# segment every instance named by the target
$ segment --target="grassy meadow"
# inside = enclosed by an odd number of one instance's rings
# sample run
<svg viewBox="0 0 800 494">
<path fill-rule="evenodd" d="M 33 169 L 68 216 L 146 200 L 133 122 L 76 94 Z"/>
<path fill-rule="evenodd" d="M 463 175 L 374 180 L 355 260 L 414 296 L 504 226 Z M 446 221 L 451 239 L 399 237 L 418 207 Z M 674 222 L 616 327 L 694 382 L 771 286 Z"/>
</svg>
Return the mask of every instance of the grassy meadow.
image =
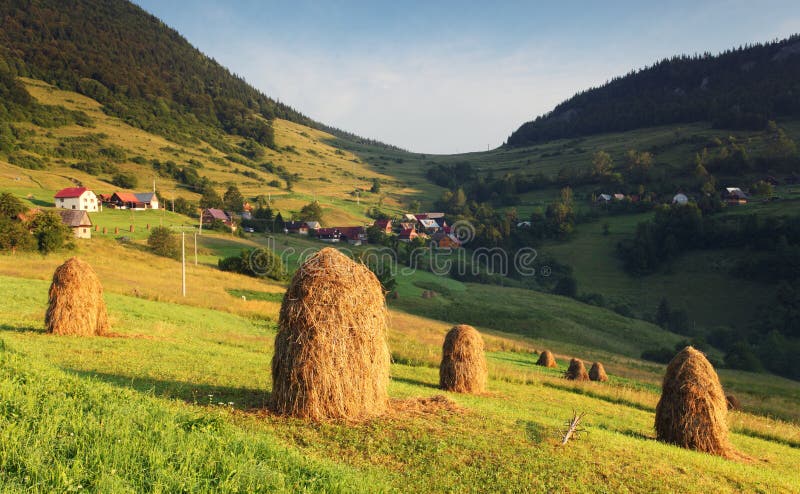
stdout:
<svg viewBox="0 0 800 494">
<path fill-rule="evenodd" d="M 663 367 L 635 359 L 636 346 L 675 339 L 654 327 L 559 297 L 445 281 L 452 300 L 417 300 L 413 278 L 401 281 L 403 296 L 392 304 L 389 340 L 392 353 L 391 410 L 385 416 L 363 423 L 312 423 L 271 415 L 266 407 L 271 387 L 269 367 L 283 285 L 220 272 L 205 264 L 216 256 L 211 244 L 202 246 L 209 261 L 189 265 L 187 298 L 179 296 L 179 262 L 150 255 L 133 245 L 100 238 L 78 245 L 76 253 L 94 266 L 105 286 L 113 335 L 99 338 L 53 337 L 42 330 L 50 274 L 69 252 L 48 256 L 21 254 L 0 257 L 0 398 L 0 487 L 5 492 L 177 492 L 446 492 L 470 490 L 486 492 L 704 492 L 793 492 L 800 481 L 795 467 L 800 458 L 800 384 L 771 376 L 722 371 L 723 385 L 743 400 L 744 411 L 729 414 L 733 444 L 754 460 L 735 462 L 658 443 L 651 425 Z M 444 333 L 459 315 L 416 306 L 416 301 L 446 304 L 460 299 L 492 305 L 497 323 L 488 318 L 478 325 L 486 340 L 490 377 L 486 394 L 468 397 L 438 390 L 438 362 Z M 560 378 L 570 356 L 603 361 L 611 377 L 610 383 L 573 383 Z M 573 411 L 585 412 L 584 433 L 564 447 L 558 439 Z M 530 309 L 530 332 L 504 325 L 521 306 Z M 537 368 L 535 351 L 547 347 L 556 353 L 559 369 Z M 625 329 L 624 338 L 603 333 L 603 326 Z M 219 236 L 215 242 L 232 250 L 233 237 Z"/>
</svg>

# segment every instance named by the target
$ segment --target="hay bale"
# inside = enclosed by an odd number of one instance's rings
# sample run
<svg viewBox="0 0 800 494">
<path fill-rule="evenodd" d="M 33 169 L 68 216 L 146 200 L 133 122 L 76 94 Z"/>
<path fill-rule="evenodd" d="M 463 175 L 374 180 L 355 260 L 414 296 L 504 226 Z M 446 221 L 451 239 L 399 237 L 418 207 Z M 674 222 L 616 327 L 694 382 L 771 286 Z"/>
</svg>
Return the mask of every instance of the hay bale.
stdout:
<svg viewBox="0 0 800 494">
<path fill-rule="evenodd" d="M 730 394 L 729 394 L 725 396 L 727 408 L 729 410 L 739 410 L 741 409 L 741 405 L 739 400 L 734 395 Z"/>
<path fill-rule="evenodd" d="M 580 381 L 589 381 L 589 376 L 582 361 L 576 358 L 571 359 L 571 360 L 568 368 L 564 375 L 565 379 Z"/>
<path fill-rule="evenodd" d="M 55 270 L 49 292 L 49 303 L 45 318 L 45 325 L 47 332 L 59 335 L 92 336 L 106 334 L 109 330 L 109 326 L 106 307 L 103 297 L 103 289 L 98 277 L 90 265 L 73 256 Z"/>
<path fill-rule="evenodd" d="M 334 248 L 324 248 L 305 262 L 295 274 L 283 300 L 272 363 L 272 406 L 277 413 L 315 420 L 337 419 L 360 420 L 384 413 L 388 402 L 387 390 L 390 359 L 386 336 L 388 315 L 381 283 L 368 268 L 351 260 Z"/>
<path fill-rule="evenodd" d="M 692 347 L 688 345 L 672 359 L 667 368 L 662 385 L 662 394 L 656 408 L 655 429 L 659 440 L 686 448 L 727 457 L 735 456 L 733 450 L 728 440 L 727 407 L 724 393 L 715 370 L 703 354 Z"/>
<path fill-rule="evenodd" d="M 484 350 L 484 342 L 479 332 L 470 325 L 457 325 L 450 329 L 445 338 L 442 351 L 442 358 L 440 366 L 440 387 L 445 390 L 464 393 L 480 393 L 484 391 L 488 373 Z"/>
<path fill-rule="evenodd" d="M 550 368 L 554 368 L 557 367 L 557 364 L 553 354 L 548 350 L 544 350 L 540 355 L 536 365 L 542 366 Z"/>
<path fill-rule="evenodd" d="M 595 362 L 592 366 L 589 371 L 589 376 L 590 380 L 595 381 L 604 382 L 608 381 L 608 377 L 605 371 L 603 364 L 599 362 Z"/>
</svg>

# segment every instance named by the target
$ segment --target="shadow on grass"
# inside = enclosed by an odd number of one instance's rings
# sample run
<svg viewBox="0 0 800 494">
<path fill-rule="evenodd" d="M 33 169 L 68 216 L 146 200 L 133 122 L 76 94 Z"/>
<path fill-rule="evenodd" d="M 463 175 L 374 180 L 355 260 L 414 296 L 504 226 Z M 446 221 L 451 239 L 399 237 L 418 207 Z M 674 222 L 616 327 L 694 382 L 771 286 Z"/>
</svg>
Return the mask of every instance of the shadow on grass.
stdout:
<svg viewBox="0 0 800 494">
<path fill-rule="evenodd" d="M 266 408 L 269 402 L 271 393 L 264 389 L 231 387 L 179 381 L 161 380 L 145 377 L 128 376 L 87 371 L 67 368 L 66 371 L 83 378 L 93 378 L 121 388 L 127 388 L 161 398 L 178 399 L 190 404 L 205 406 L 210 405 L 217 406 L 221 404 L 245 410 L 256 408 Z"/>
<path fill-rule="evenodd" d="M 391 379 L 393 381 L 400 382 L 406 384 L 434 389 L 439 389 L 438 385 L 432 384 L 433 383 L 412 379 L 392 376 Z"/>
<path fill-rule="evenodd" d="M 535 365 L 535 361 L 530 360 L 526 360 L 518 358 L 513 358 L 503 355 L 499 355 L 491 353 L 487 353 L 487 357 L 494 360 L 503 361 L 522 366 L 530 367 Z"/>
<path fill-rule="evenodd" d="M 0 324 L 0 331 L 16 332 L 20 333 L 24 333 L 28 332 L 44 334 L 47 332 L 43 327 L 23 326 L 15 326 L 7 324 Z"/>
</svg>

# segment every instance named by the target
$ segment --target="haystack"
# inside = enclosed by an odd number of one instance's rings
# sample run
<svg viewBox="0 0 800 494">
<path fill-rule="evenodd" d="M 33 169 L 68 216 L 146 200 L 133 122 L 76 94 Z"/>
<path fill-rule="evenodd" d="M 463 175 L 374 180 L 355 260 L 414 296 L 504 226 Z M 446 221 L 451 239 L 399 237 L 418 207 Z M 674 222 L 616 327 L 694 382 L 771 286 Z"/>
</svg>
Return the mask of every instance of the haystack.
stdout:
<svg viewBox="0 0 800 494">
<path fill-rule="evenodd" d="M 659 440 L 687 448 L 727 457 L 733 456 L 733 451 L 728 441 L 727 412 L 726 400 L 718 377 L 713 367 L 702 353 L 688 345 L 672 359 L 667 368 L 662 385 L 662 394 L 656 408 L 655 429 Z"/>
<path fill-rule="evenodd" d="M 580 359 L 572 358 L 568 368 L 564 375 L 565 379 L 580 381 L 589 381 L 589 376 L 582 361 Z"/>
<path fill-rule="evenodd" d="M 554 368 L 557 367 L 557 364 L 553 354 L 548 350 L 544 350 L 540 355 L 536 365 L 542 366 L 550 368 Z"/>
<path fill-rule="evenodd" d="M 487 378 L 487 366 L 484 351 L 484 342 L 479 332 L 470 325 L 457 325 L 450 329 L 445 338 L 442 351 L 442 358 L 440 366 L 440 387 L 445 390 L 464 393 L 479 393 L 484 391 Z"/>
<path fill-rule="evenodd" d="M 725 396 L 727 408 L 729 410 L 739 410 L 741 409 L 741 405 L 739 400 L 735 396 L 735 395 L 730 394 Z"/>
<path fill-rule="evenodd" d="M 589 376 L 590 380 L 595 381 L 604 382 L 608 381 L 608 377 L 605 371 L 603 364 L 599 362 L 595 362 L 592 366 L 589 371 Z"/>
<path fill-rule="evenodd" d="M 49 292 L 49 304 L 45 317 L 45 327 L 48 332 L 59 335 L 96 336 L 109 332 L 109 326 L 102 286 L 98 277 L 90 265 L 73 256 L 55 270 Z"/>
<path fill-rule="evenodd" d="M 306 261 L 295 274 L 282 303 L 272 365 L 273 390 L 272 403 L 277 413 L 315 420 L 337 419 L 360 420 L 380 414 L 385 411 L 388 401 L 387 391 L 390 358 L 387 343 L 387 313 L 384 294 L 380 282 L 366 266 L 354 262 L 334 248 L 325 248 Z"/>
</svg>

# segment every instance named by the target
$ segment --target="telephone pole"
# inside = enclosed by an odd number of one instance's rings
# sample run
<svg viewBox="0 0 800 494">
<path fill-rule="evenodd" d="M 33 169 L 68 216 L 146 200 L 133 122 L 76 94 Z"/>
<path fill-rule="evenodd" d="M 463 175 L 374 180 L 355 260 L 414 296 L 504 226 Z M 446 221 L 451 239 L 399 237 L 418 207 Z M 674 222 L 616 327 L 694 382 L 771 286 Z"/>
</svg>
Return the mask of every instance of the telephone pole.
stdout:
<svg viewBox="0 0 800 494">
<path fill-rule="evenodd" d="M 182 289 L 182 294 L 184 298 L 186 295 L 186 267 L 185 244 L 185 232 L 182 231 Z"/>
</svg>

